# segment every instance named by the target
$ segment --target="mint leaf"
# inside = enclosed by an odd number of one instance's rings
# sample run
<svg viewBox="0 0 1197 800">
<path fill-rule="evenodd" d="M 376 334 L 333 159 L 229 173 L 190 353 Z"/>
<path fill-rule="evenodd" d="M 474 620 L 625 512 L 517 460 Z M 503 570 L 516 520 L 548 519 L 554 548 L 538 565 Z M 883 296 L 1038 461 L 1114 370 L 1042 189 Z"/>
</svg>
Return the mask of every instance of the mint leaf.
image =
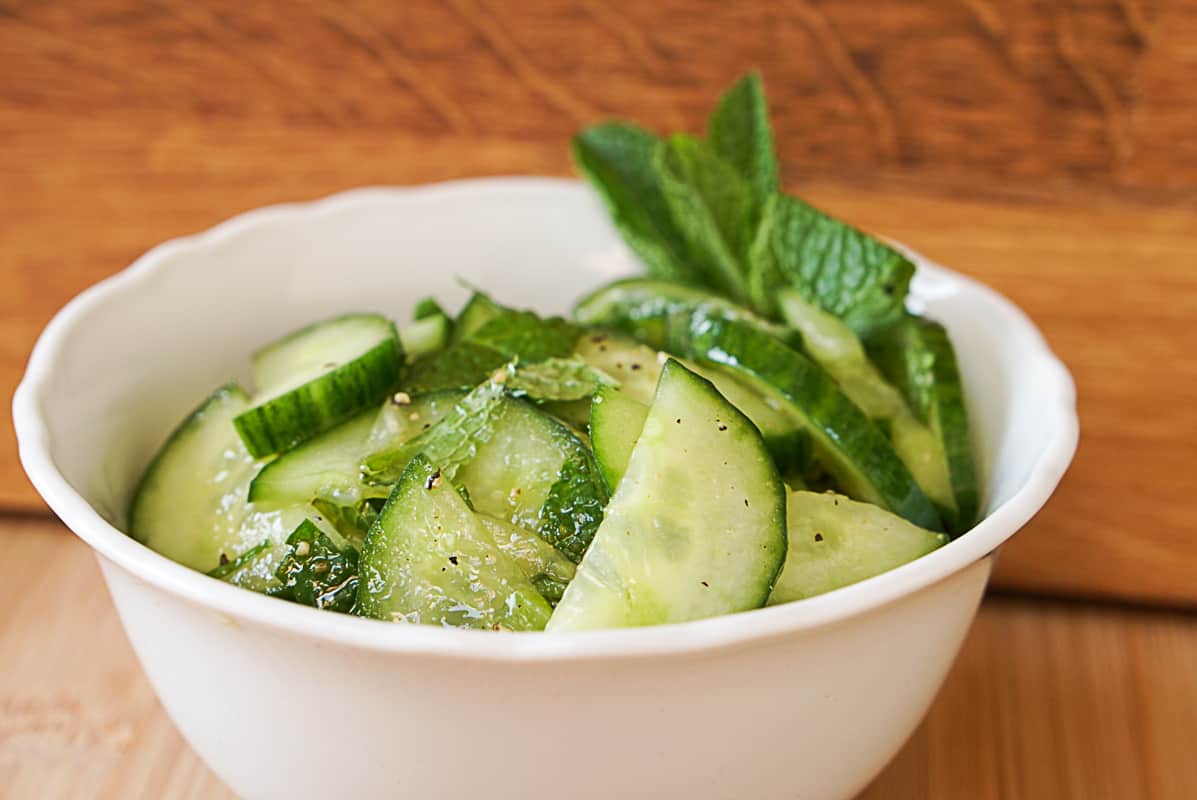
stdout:
<svg viewBox="0 0 1197 800">
<path fill-rule="evenodd" d="M 510 369 L 506 385 L 513 396 L 525 396 L 538 402 L 566 402 L 590 398 L 601 385 L 615 385 L 616 381 L 604 373 L 575 358 L 554 358 L 532 365 L 517 364 Z"/>
<path fill-rule="evenodd" d="M 468 340 L 451 345 L 446 349 L 420 357 L 410 366 L 402 384 L 405 391 L 413 396 L 431 392 L 456 389 L 470 389 L 488 379 L 493 372 L 507 362 L 507 356 L 492 348 Z"/>
<path fill-rule="evenodd" d="M 767 103 L 760 74 L 754 71 L 744 76 L 722 96 L 708 123 L 708 138 L 718 154 L 737 169 L 752 187 L 757 204 L 763 206 L 769 196 L 778 189 L 778 168 Z"/>
<path fill-rule="evenodd" d="M 447 478 L 453 478 L 461 466 L 474 457 L 479 446 L 489 440 L 502 410 L 506 391 L 503 381 L 487 380 L 472 391 L 429 429 L 392 449 L 370 455 L 361 464 L 362 479 L 369 485 L 389 485 L 397 482 L 415 454 L 423 453 L 429 461 L 438 466 Z"/>
<path fill-rule="evenodd" d="M 585 129 L 573 139 L 572 154 L 578 168 L 604 200 L 614 223 L 631 249 L 642 259 L 652 276 L 685 282 L 701 282 L 701 276 L 687 263 L 685 243 L 678 232 L 661 190 L 653 158 L 660 139 L 644 129 L 628 123 L 606 122 Z"/>
<path fill-rule="evenodd" d="M 701 272 L 701 283 L 725 293 L 739 303 L 747 299 L 744 263 L 756 224 L 756 211 L 751 187 L 730 163 L 722 159 L 710 143 L 692 136 L 677 134 L 658 147 L 655 161 L 660 177 L 662 191 L 676 225 L 685 242 L 689 262 Z"/>
<path fill-rule="evenodd" d="M 901 319 L 914 266 L 905 256 L 874 238 L 830 217 L 797 198 L 775 194 L 767 202 L 750 254 L 750 284 L 755 300 L 770 302 L 766 309 L 773 310 L 772 291 L 783 282 L 797 289 L 811 302 L 839 317 L 859 335 L 891 325 Z"/>
<path fill-rule="evenodd" d="M 311 521 L 305 519 L 286 540 L 289 550 L 274 573 L 283 585 L 271 591 L 271 595 L 304 605 L 346 613 L 353 609 L 358 587 L 358 551 L 348 544 L 343 551 Z"/>
<path fill-rule="evenodd" d="M 467 337 L 469 341 L 500 353 L 508 359 L 516 359 L 525 363 L 539 362 L 549 358 L 563 358 L 570 355 L 581 332 L 575 325 L 559 317 L 542 318 L 532 312 L 502 308 L 496 315 Z"/>
</svg>

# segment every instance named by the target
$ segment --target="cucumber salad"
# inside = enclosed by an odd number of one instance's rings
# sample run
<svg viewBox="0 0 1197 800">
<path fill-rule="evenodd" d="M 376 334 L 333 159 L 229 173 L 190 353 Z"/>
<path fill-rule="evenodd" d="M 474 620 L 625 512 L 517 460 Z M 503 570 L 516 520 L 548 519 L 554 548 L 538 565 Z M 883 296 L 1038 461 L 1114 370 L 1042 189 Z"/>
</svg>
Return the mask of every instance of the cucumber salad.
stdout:
<svg viewBox="0 0 1197 800">
<path fill-rule="evenodd" d="M 181 564 L 243 588 L 316 608 L 391 621 L 494 630 L 576 630 L 684 622 L 807 598 L 874 576 L 928 553 L 976 523 L 979 500 L 966 408 L 954 350 L 943 326 L 904 307 L 914 265 L 898 251 L 781 191 L 762 81 L 753 73 L 721 97 L 704 136 L 658 136 L 629 123 L 608 122 L 583 130 L 573 142 L 573 156 L 647 274 L 611 283 L 578 300 L 570 318 L 539 316 L 476 291 L 456 314 L 424 299 L 402 328 L 382 313 L 355 313 L 315 322 L 253 352 L 253 391 L 232 382 L 219 388 L 182 422 L 146 469 L 129 509 L 129 535 Z"/>
</svg>

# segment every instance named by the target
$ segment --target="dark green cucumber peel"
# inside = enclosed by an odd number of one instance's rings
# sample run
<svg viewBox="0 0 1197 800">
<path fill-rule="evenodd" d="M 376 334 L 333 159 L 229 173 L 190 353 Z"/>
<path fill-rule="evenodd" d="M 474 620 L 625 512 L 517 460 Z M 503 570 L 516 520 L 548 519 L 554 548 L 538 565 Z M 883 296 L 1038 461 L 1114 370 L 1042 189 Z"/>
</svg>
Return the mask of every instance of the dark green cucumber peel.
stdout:
<svg viewBox="0 0 1197 800">
<path fill-rule="evenodd" d="M 650 278 L 637 277 L 617 280 L 590 293 L 575 304 L 572 314 L 575 321 L 587 326 L 620 330 L 642 341 L 651 343 L 661 341 L 664 334 L 665 319 L 678 314 L 690 314 L 700 306 L 729 318 L 743 321 L 790 344 L 798 345 L 802 339 L 792 329 L 764 318 L 747 308 L 701 288 Z"/>
<path fill-rule="evenodd" d="M 668 327 L 667 349 L 701 361 L 719 364 L 737 371 L 763 392 L 773 392 L 805 420 L 812 437 L 815 456 L 849 494 L 884 507 L 924 528 L 939 530 L 942 526 L 937 512 L 880 430 L 849 400 L 830 377 L 812 361 L 773 338 L 741 322 L 703 314 L 701 310 L 687 319 L 677 319 Z"/>
<path fill-rule="evenodd" d="M 885 376 L 900 389 L 916 416 L 935 431 L 942 443 L 947 460 L 949 477 L 956 508 L 942 509 L 950 534 L 959 535 L 973 526 L 978 518 L 980 499 L 967 410 L 956 355 L 946 330 L 937 322 L 908 315 L 896 326 L 884 334 L 866 340 L 869 354 Z"/>
<path fill-rule="evenodd" d="M 397 334 L 372 347 L 351 362 L 337 366 L 302 385 L 250 408 L 234 418 L 234 425 L 250 453 L 259 458 L 284 451 L 339 424 L 363 409 L 379 403 L 398 388 L 403 361 L 403 353 Z"/>
</svg>

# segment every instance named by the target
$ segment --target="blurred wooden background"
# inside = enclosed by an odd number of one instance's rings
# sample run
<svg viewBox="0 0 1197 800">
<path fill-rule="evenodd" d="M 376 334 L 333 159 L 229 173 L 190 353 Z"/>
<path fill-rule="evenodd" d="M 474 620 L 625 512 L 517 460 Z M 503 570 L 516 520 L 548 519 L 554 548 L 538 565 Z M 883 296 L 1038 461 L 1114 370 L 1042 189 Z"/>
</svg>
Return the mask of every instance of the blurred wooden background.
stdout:
<svg viewBox="0 0 1197 800">
<path fill-rule="evenodd" d="M 1054 501 L 1002 554 L 997 584 L 1023 590 L 1197 605 L 1197 503 L 1193 491 L 1197 425 L 1197 0 L 922 1 L 880 4 L 869 0 L 765 2 L 393 2 L 75 2 L 0 0 L 0 387 L 10 396 L 38 331 L 67 299 L 165 238 L 197 231 L 254 205 L 312 198 L 360 184 L 404 184 L 486 174 L 570 174 L 566 140 L 579 126 L 608 115 L 627 115 L 662 129 L 697 128 L 718 90 L 747 68 L 760 67 L 767 81 L 787 186 L 868 229 L 890 235 L 1003 291 L 1031 314 L 1078 378 L 1083 434 L 1078 458 Z M 4 422 L 0 445 L 0 509 L 21 513 L 45 511 L 18 469 L 10 423 Z"/>
</svg>

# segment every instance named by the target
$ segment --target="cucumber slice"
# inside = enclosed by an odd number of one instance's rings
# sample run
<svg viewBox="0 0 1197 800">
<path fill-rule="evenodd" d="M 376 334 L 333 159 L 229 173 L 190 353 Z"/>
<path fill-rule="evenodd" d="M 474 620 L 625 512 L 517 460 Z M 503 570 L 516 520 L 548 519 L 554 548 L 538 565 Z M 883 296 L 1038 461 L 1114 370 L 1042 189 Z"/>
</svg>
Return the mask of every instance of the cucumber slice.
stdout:
<svg viewBox="0 0 1197 800">
<path fill-rule="evenodd" d="M 688 356 L 727 367 L 762 394 L 784 404 L 811 434 L 814 456 L 850 496 L 882 506 L 923 527 L 939 530 L 941 524 L 936 510 L 880 429 L 869 420 L 820 367 L 782 342 L 743 323 L 705 314 L 700 308 L 684 325 L 677 320 L 669 326 L 669 347 Z"/>
<path fill-rule="evenodd" d="M 533 530 L 575 562 L 581 559 L 601 521 L 608 494 L 593 454 L 577 436 L 558 420 L 522 401 L 504 398 L 501 411 L 485 441 L 477 442 L 475 452 L 458 470 L 455 480 L 466 486 L 476 509 L 511 523 Z"/>
<path fill-rule="evenodd" d="M 465 340 L 487 323 L 502 313 L 503 308 L 482 292 L 474 291 L 466 304 L 459 313 L 454 325 L 453 338 L 454 343 Z"/>
<path fill-rule="evenodd" d="M 713 365 L 696 363 L 678 358 L 685 366 L 713 383 L 719 391 L 754 423 L 764 436 L 766 444 L 782 471 L 799 471 L 805 467 L 811 452 L 809 437 L 802 429 L 802 423 L 779 402 L 752 389 L 733 373 Z M 625 396 L 644 405 L 651 403 L 665 355 L 627 337 L 611 334 L 593 334 L 582 337 L 575 349 L 577 356 L 593 367 L 615 378 Z"/>
<path fill-rule="evenodd" d="M 671 359 L 662 372 L 659 387 L 625 475 L 607 509 L 605 519 L 549 623 L 547 630 L 574 630 L 683 622 L 759 607 L 767 601 L 786 554 L 784 486 L 755 426 L 703 379 Z"/>
<path fill-rule="evenodd" d="M 784 567 L 769 600 L 770 605 L 789 602 L 824 593 L 874 576 L 915 559 L 939 547 L 947 541 L 947 535 L 925 530 L 872 504 L 857 502 L 838 494 L 795 491 L 789 495 L 787 506 L 788 530 L 788 552 Z"/>
<path fill-rule="evenodd" d="M 562 592 L 575 575 L 576 564 L 534 532 L 488 515 L 478 514 L 478 519 L 491 533 L 498 548 L 519 565 L 525 575 L 551 605 L 560 600 Z"/>
<path fill-rule="evenodd" d="M 399 396 L 404 402 L 400 404 L 391 399 L 379 410 L 371 409 L 285 452 L 262 469 L 249 485 L 249 499 L 258 509 L 271 510 L 290 505 L 307 503 L 318 498 L 344 506 L 354 506 L 368 498 L 385 498 L 391 489 L 373 486 L 362 481 L 360 465 L 363 455 L 376 449 L 398 446 L 416 437 L 449 412 L 465 394 L 458 392 L 440 392 L 412 399 Z"/>
<path fill-rule="evenodd" d="M 840 319 L 809 302 L 795 290 L 781 290 L 778 295 L 782 315 L 800 332 L 805 351 L 835 379 L 846 395 L 872 419 L 886 420 L 894 449 L 927 495 L 939 506 L 951 509 L 955 507 L 944 449 L 939 439 L 928 427 L 915 418 L 901 393 L 884 378 L 868 357 L 859 336 Z"/>
<path fill-rule="evenodd" d="M 392 322 L 376 314 L 352 314 L 313 324 L 270 345 L 255 354 L 253 362 L 258 391 L 254 406 L 236 416 L 233 421 L 249 452 L 259 458 L 283 451 L 332 427 L 381 400 L 396 388 L 403 361 L 402 347 Z"/>
<path fill-rule="evenodd" d="M 416 358 L 443 349 L 448 343 L 451 332 L 451 322 L 446 316 L 434 315 L 413 321 L 399 331 L 399 338 L 404 352 L 408 358 Z"/>
<path fill-rule="evenodd" d="M 595 457 L 609 491 L 614 493 L 624 474 L 629 460 L 649 412 L 649 406 L 630 398 L 621 391 L 612 387 L 604 387 L 593 399 L 590 410 L 590 435 Z"/>
<path fill-rule="evenodd" d="M 579 338 L 574 349 L 575 355 L 588 365 L 618 382 L 619 387 L 625 396 L 646 405 L 652 402 L 662 366 L 656 351 L 627 337 L 603 333 L 590 333 Z"/>
<path fill-rule="evenodd" d="M 377 489 L 363 496 L 359 463 L 378 412 L 370 410 L 289 450 L 264 467 L 249 485 L 249 500 L 258 507 L 273 509 L 321 498 L 343 505 L 355 505 L 367 496 L 385 497 L 389 492 Z"/>
<path fill-rule="evenodd" d="M 273 573 L 285 550 L 285 539 L 302 518 L 303 508 L 288 507 L 264 512 L 247 503 L 247 488 L 259 465 L 248 453 L 230 422 L 249 405 L 249 398 L 239 386 L 231 383 L 217 390 L 179 426 L 160 450 L 144 474 L 131 503 L 129 533 L 136 540 L 183 565 L 253 591 L 265 591 L 278 583 Z"/>
<path fill-rule="evenodd" d="M 262 542 L 265 536 L 246 541 L 239 535 L 246 512 L 246 485 L 258 467 L 252 457 L 247 453 L 231 423 L 233 419 L 250 405 L 246 393 L 234 383 L 220 388 L 191 413 L 170 436 L 143 475 L 130 507 L 130 536 L 167 557 L 193 569 L 208 571 L 218 566 L 222 554 L 230 560 Z"/>
<path fill-rule="evenodd" d="M 868 341 L 869 351 L 887 377 L 896 384 L 919 419 L 926 424 L 940 442 L 951 488 L 952 505 L 943 511 L 950 532 L 959 535 L 975 525 L 979 512 L 980 498 L 968 416 L 960 374 L 954 349 L 944 326 L 930 320 L 908 316 L 893 329 Z"/>
<path fill-rule="evenodd" d="M 445 390 L 418 395 L 398 393 L 382 406 L 374 420 L 374 424 L 367 441 L 367 452 L 372 452 L 408 441 L 428 430 L 456 407 L 465 397 L 467 392 L 458 390 Z"/>
<path fill-rule="evenodd" d="M 789 341 L 793 334 L 787 327 L 768 320 L 744 307 L 708 291 L 690 286 L 652 278 L 628 278 L 615 281 L 587 295 L 574 306 L 573 318 L 584 325 L 619 330 L 641 340 L 655 343 L 663 341 L 667 318 L 680 314 L 691 314 L 699 305 L 726 318 L 741 321 L 784 341 Z"/>
<path fill-rule="evenodd" d="M 421 455 L 412 459 L 367 537 L 360 560 L 358 614 L 379 619 L 466 628 L 528 630 L 542 630 L 552 609 L 527 578 L 519 565 L 498 547 L 488 530 L 478 519 L 447 478 Z"/>
<path fill-rule="evenodd" d="M 467 490 L 475 509 L 535 531 L 575 561 L 580 560 L 599 522 L 608 496 L 592 454 L 583 441 L 559 420 L 524 401 L 507 396 L 503 380 L 491 380 L 479 386 L 425 433 L 400 445 L 368 456 L 362 463 L 363 479 L 375 485 L 389 485 L 405 470 L 412 457 L 419 452 Z"/>
</svg>

